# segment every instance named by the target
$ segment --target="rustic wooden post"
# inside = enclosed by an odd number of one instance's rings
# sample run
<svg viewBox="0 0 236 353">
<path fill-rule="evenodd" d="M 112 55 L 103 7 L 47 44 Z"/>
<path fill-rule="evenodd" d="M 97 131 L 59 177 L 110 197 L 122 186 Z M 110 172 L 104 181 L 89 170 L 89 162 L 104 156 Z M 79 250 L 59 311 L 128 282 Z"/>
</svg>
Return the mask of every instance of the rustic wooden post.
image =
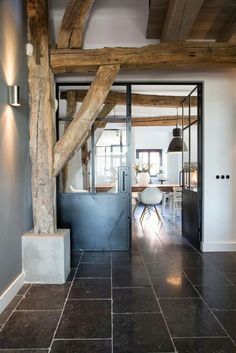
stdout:
<svg viewBox="0 0 236 353">
<path fill-rule="evenodd" d="M 30 153 L 32 168 L 32 196 L 34 224 L 34 233 L 54 234 L 56 230 L 55 191 L 55 178 L 53 174 L 53 150 L 55 142 L 55 133 L 54 120 L 55 116 L 54 99 L 54 78 L 49 65 L 49 45 L 47 0 L 27 0 L 27 6 L 28 42 L 33 45 L 33 55 L 28 57 L 30 109 Z"/>
<path fill-rule="evenodd" d="M 83 188 L 84 190 L 88 190 L 89 186 L 88 181 L 89 183 L 88 176 L 88 156 L 89 158 L 88 146 L 87 142 L 85 142 L 82 147 L 81 150 L 82 169 L 83 183 Z"/>
</svg>

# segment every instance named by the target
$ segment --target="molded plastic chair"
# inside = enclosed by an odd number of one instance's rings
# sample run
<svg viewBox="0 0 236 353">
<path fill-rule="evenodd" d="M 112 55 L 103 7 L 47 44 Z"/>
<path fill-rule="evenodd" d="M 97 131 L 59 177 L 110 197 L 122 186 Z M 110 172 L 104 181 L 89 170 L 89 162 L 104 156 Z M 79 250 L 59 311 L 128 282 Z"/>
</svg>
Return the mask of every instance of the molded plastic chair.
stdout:
<svg viewBox="0 0 236 353">
<path fill-rule="evenodd" d="M 155 212 L 160 222 L 162 222 L 161 218 L 157 209 L 156 205 L 160 204 L 162 200 L 162 192 L 157 188 L 153 188 L 149 187 L 151 188 L 146 188 L 144 191 L 139 194 L 139 200 L 144 206 L 143 212 L 142 213 L 140 217 L 140 221 L 142 222 L 147 211 L 151 211 L 151 210 Z"/>
</svg>

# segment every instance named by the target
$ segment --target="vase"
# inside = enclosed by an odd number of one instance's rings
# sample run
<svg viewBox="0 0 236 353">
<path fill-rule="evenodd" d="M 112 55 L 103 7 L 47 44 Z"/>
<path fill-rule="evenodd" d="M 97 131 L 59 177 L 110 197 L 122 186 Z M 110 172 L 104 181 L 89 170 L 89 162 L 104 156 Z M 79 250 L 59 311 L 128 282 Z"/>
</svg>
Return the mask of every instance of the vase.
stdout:
<svg viewBox="0 0 236 353">
<path fill-rule="evenodd" d="M 137 183 L 142 186 L 145 186 L 149 184 L 150 180 L 150 174 L 147 172 L 140 172 L 142 173 L 138 173 L 136 179 L 137 177 Z"/>
</svg>

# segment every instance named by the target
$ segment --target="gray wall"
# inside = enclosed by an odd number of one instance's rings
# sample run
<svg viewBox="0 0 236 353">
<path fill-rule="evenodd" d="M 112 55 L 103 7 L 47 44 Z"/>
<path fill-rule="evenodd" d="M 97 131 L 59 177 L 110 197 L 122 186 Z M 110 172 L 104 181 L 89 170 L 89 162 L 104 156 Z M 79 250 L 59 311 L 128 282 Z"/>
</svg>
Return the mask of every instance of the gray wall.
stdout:
<svg viewBox="0 0 236 353">
<path fill-rule="evenodd" d="M 28 146 L 29 136 L 29 125 L 27 81 L 27 71 L 25 51 L 25 24 L 23 0 L 1 0 L 0 3 L 0 295 L 22 271 L 21 256 L 21 235 L 32 227 L 31 195 L 30 190 L 30 167 Z M 10 107 L 7 103 L 7 84 L 19 84 L 21 92 L 21 107 Z"/>
</svg>

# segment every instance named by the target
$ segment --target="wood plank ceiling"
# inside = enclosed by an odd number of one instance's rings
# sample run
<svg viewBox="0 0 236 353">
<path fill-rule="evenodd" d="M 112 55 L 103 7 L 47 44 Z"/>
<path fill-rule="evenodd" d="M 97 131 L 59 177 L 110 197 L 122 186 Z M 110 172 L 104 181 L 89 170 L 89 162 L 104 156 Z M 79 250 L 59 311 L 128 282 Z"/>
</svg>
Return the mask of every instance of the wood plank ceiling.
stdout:
<svg viewBox="0 0 236 353">
<path fill-rule="evenodd" d="M 186 40 L 212 40 L 220 42 L 236 41 L 236 0 L 150 0 L 149 16 L 146 35 L 147 39 L 159 39 L 163 42 L 179 41 Z"/>
</svg>

